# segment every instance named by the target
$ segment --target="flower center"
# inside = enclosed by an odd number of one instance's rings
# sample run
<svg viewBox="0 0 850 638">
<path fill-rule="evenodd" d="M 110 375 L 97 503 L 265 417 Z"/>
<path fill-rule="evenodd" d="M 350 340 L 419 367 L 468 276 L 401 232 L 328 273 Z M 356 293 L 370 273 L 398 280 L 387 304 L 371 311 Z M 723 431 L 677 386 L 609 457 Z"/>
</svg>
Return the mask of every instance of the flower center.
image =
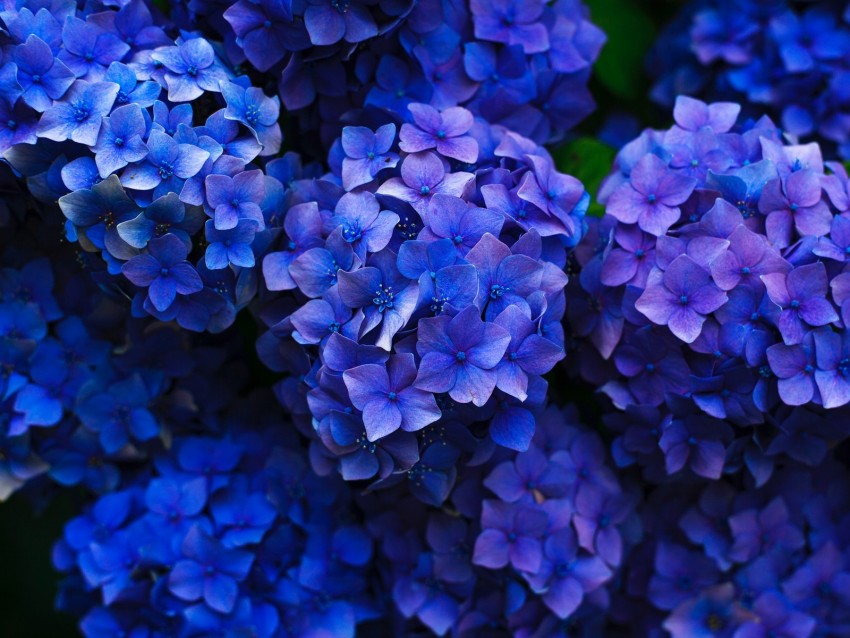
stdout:
<svg viewBox="0 0 850 638">
<path fill-rule="evenodd" d="M 492 284 L 489 295 L 491 299 L 495 300 L 501 298 L 505 293 L 509 289 L 499 284 Z"/>
<path fill-rule="evenodd" d="M 158 168 L 159 176 L 160 174 L 161 179 L 165 180 L 170 178 L 173 174 L 173 166 L 167 162 L 163 162 Z"/>
<path fill-rule="evenodd" d="M 800 302 L 798 300 L 794 299 L 789 303 L 790 308 L 797 310 L 800 306 Z"/>
<path fill-rule="evenodd" d="M 657 198 L 655 194 L 649 194 L 647 197 L 647 199 L 648 203 L 653 204 L 656 202 Z"/>
<path fill-rule="evenodd" d="M 380 285 L 378 290 L 375 291 L 375 297 L 373 298 L 373 302 L 378 308 L 379 312 L 383 312 L 394 307 L 394 294 L 391 287 L 387 287 Z"/>
<path fill-rule="evenodd" d="M 347 12 L 351 3 L 351 0 L 331 0 L 331 7 L 335 8 L 341 15 Z"/>
<path fill-rule="evenodd" d="M 388 394 L 388 399 L 391 401 L 395 401 L 397 398 L 397 393 L 393 391 L 390 391 Z"/>
<path fill-rule="evenodd" d="M 464 351 L 460 351 L 456 353 L 456 359 L 458 362 L 462 362 L 466 361 L 467 357 L 466 353 Z"/>
<path fill-rule="evenodd" d="M 37 84 L 40 83 L 42 78 L 41 77 L 39 74 L 36 74 L 32 76 L 32 81 Z"/>
<path fill-rule="evenodd" d="M 741 274 L 743 275 L 747 275 L 751 274 L 751 270 L 750 267 L 746 266 L 745 266 L 741 268 Z"/>
<path fill-rule="evenodd" d="M 420 189 L 420 194 L 423 195 L 428 195 L 430 192 L 430 187 L 426 185 L 423 185 Z"/>
<path fill-rule="evenodd" d="M 189 66 L 187 70 L 187 74 L 192 77 L 196 77 L 198 73 L 198 71 L 197 66 L 193 64 L 193 65 Z"/>
<path fill-rule="evenodd" d="M 82 122 L 89 118 L 90 112 L 89 108 L 82 105 L 75 105 L 73 108 L 73 115 L 74 119 L 78 122 Z"/>
<path fill-rule="evenodd" d="M 125 143 L 122 137 L 115 137 L 114 142 L 115 146 L 119 147 L 123 147 L 124 143 Z"/>
<path fill-rule="evenodd" d="M 255 105 L 251 105 L 246 108 L 245 118 L 249 125 L 254 125 L 258 122 L 259 116 L 259 107 Z"/>
<path fill-rule="evenodd" d="M 359 222 L 356 220 L 345 224 L 342 231 L 342 235 L 344 240 L 349 243 L 352 243 L 358 240 L 362 237 L 362 233 Z"/>
<path fill-rule="evenodd" d="M 687 305 L 689 300 L 688 296 L 683 294 L 679 298 L 679 303 L 682 305 Z"/>
<path fill-rule="evenodd" d="M 14 131 L 17 127 L 18 126 L 17 122 L 13 119 L 9 119 L 7 122 L 7 128 Z"/>
<path fill-rule="evenodd" d="M 436 135 L 437 138 L 442 140 L 443 139 L 447 136 L 446 135 L 445 131 L 441 129 L 440 131 L 439 129 Z"/>
</svg>

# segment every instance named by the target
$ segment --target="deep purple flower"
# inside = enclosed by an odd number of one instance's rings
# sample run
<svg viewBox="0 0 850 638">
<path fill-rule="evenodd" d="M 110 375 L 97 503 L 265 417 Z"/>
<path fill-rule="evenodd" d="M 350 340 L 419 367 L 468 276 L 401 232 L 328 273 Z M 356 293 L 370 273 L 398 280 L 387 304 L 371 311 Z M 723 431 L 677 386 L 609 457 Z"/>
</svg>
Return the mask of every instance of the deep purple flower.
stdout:
<svg viewBox="0 0 850 638">
<path fill-rule="evenodd" d="M 342 374 L 352 402 L 363 414 L 363 420 L 369 441 L 374 441 L 395 431 L 400 428 L 409 432 L 418 431 L 440 418 L 441 413 L 432 394 L 413 387 L 417 372 L 412 353 L 391 356 L 385 365 L 367 364 L 350 369 Z"/>
<path fill-rule="evenodd" d="M 813 330 L 814 346 L 817 363 L 817 369 L 814 373 L 815 380 L 819 389 L 824 408 L 831 409 L 839 407 L 850 402 L 850 337 L 846 331 L 842 334 L 825 329 Z"/>
<path fill-rule="evenodd" d="M 328 221 L 328 228 L 339 228 L 343 240 L 351 245 L 361 262 L 365 261 L 368 253 L 377 253 L 386 247 L 391 239 L 396 225 L 399 221 L 399 216 L 393 212 L 382 210 L 376 197 L 370 191 L 344 194 L 336 205 L 334 216 Z"/>
<path fill-rule="evenodd" d="M 616 189 L 606 203 L 607 212 L 623 223 L 631 224 L 637 223 L 641 229 L 655 236 L 661 236 L 680 219 L 680 206 L 689 198 L 697 183 L 694 179 L 670 171 L 662 159 L 652 154 L 646 154 L 632 169 L 629 181 Z"/>
<path fill-rule="evenodd" d="M 498 238 L 504 223 L 503 217 L 490 210 L 474 207 L 461 198 L 448 195 L 438 194 L 433 197 L 427 207 L 420 212 L 426 225 L 418 236 L 420 240 L 433 242 L 442 239 L 449 239 L 460 254 L 465 256 L 487 233 Z"/>
<path fill-rule="evenodd" d="M 343 39 L 347 42 L 355 44 L 374 37 L 378 35 L 378 28 L 365 2 L 361 0 L 307 0 L 307 6 L 304 12 L 304 22 L 313 44 L 319 46 L 333 45 Z"/>
<path fill-rule="evenodd" d="M 17 144 L 36 144 L 39 124 L 38 114 L 24 103 L 23 98 L 18 98 L 14 103 L 10 103 L 5 97 L 0 97 L 0 152 L 4 152 Z"/>
<path fill-rule="evenodd" d="M 401 177 L 395 177 L 388 180 L 379 187 L 378 194 L 387 195 L 409 203 L 422 215 L 435 194 L 444 194 L 461 198 L 474 178 L 473 174 L 462 172 L 448 173 L 439 157 L 429 151 L 406 156 L 401 167 Z"/>
<path fill-rule="evenodd" d="M 249 552 L 223 548 L 217 540 L 210 537 L 198 526 L 193 526 L 182 543 L 182 552 L 185 558 L 177 562 L 168 577 L 168 589 L 180 599 L 188 601 L 202 600 L 213 609 L 222 613 L 229 613 L 235 605 L 239 592 L 239 582 L 245 579 L 254 561 L 254 555 Z"/>
<path fill-rule="evenodd" d="M 423 357 L 414 386 L 435 393 L 448 392 L 452 399 L 460 403 L 472 402 L 479 407 L 484 405 L 492 393 L 497 381 L 496 365 L 500 362 L 510 342 L 510 335 L 501 327 L 481 320 L 478 309 L 474 305 L 464 309 L 454 317 L 441 316 L 420 320 L 418 333 L 417 352 Z"/>
<path fill-rule="evenodd" d="M 187 260 L 188 250 L 181 240 L 172 234 L 167 234 L 149 241 L 147 254 L 138 255 L 123 265 L 122 271 L 129 280 L 139 286 L 148 288 L 148 297 L 158 311 L 164 311 L 174 302 L 177 295 L 188 295 L 199 291 L 203 288 L 203 284 L 197 272 Z"/>
<path fill-rule="evenodd" d="M 648 326 L 634 333 L 631 338 L 614 351 L 614 362 L 619 372 L 628 378 L 628 386 L 640 403 L 646 405 L 658 405 L 662 403 L 666 393 L 684 394 L 688 388 L 688 377 L 690 370 L 677 344 L 672 343 L 668 340 L 663 340 Z"/>
<path fill-rule="evenodd" d="M 794 230 L 799 236 L 808 235 L 821 236 L 829 233 L 832 216 L 826 203 L 822 199 L 822 189 L 819 175 L 811 170 L 805 169 L 790 173 L 787 177 L 771 180 L 765 185 L 759 203 L 759 210 L 767 215 L 766 224 L 767 237 L 777 248 L 784 248 L 792 244 L 794 239 Z"/>
<path fill-rule="evenodd" d="M 759 285 L 761 275 L 773 273 L 786 273 L 792 268 L 767 241 L 764 237 L 752 232 L 742 224 L 729 236 L 729 248 L 710 264 L 712 279 L 721 290 L 729 291 L 743 283 Z"/>
<path fill-rule="evenodd" d="M 564 357 L 563 349 L 551 341 L 537 334 L 535 325 L 524 311 L 518 305 L 508 305 L 494 320 L 494 324 L 501 326 L 512 336 L 502 361 L 497 365 L 497 388 L 523 401 L 527 398 L 528 375 L 541 375 L 549 372 L 556 363 Z"/>
<path fill-rule="evenodd" d="M 721 307 L 728 299 L 727 295 L 712 282 L 708 272 L 687 255 L 680 255 L 668 267 L 665 271 L 655 270 L 649 275 L 646 288 L 635 303 L 635 307 L 657 325 L 667 325 L 672 333 L 687 343 L 693 343 L 700 334 L 707 315 Z"/>
<path fill-rule="evenodd" d="M 530 313 L 530 307 L 526 300 L 532 293 L 540 289 L 543 273 L 541 264 L 528 256 L 520 254 L 512 254 L 510 248 L 487 232 L 466 255 L 466 259 L 477 267 L 480 282 L 478 305 L 483 312 L 486 319 L 491 321 L 507 307 L 514 305 Z"/>
<path fill-rule="evenodd" d="M 283 242 L 283 250 L 268 253 L 263 260 L 263 274 L 266 286 L 272 291 L 296 289 L 297 285 L 290 272 L 290 265 L 306 251 L 322 244 L 322 233 L 323 221 L 317 202 L 305 202 L 291 207 L 286 213 L 283 224 L 288 240 Z M 331 276 L 336 277 L 335 270 Z M 333 266 L 333 260 L 328 264 Z"/>
<path fill-rule="evenodd" d="M 364 320 L 359 332 L 361 337 L 381 326 L 375 344 L 389 352 L 392 347 L 392 339 L 409 321 L 415 309 L 418 296 L 418 284 L 401 275 L 396 266 L 397 256 L 388 248 L 372 255 L 364 267 L 351 272 L 339 271 L 339 291 L 342 302 L 352 309 L 363 308 Z"/>
<path fill-rule="evenodd" d="M 542 157 L 538 155 L 527 155 L 534 170 L 526 173 L 523 177 L 517 192 L 519 198 L 532 204 L 558 222 L 561 227 L 559 233 L 572 237 L 576 234 L 576 220 L 572 215 L 578 210 L 583 211 L 586 206 L 582 207 L 582 203 L 587 197 L 584 187 L 579 180 L 572 176 L 561 173 L 555 168 L 553 160 L 549 157 Z"/>
<path fill-rule="evenodd" d="M 387 168 L 393 168 L 399 163 L 399 155 L 390 151 L 394 142 L 396 134 L 396 124 L 389 123 L 382 126 L 373 132 L 370 128 L 355 126 L 348 126 L 342 129 L 341 144 L 346 156 L 342 163 L 342 179 L 343 187 L 349 191 L 373 181 L 379 172 Z"/>
<path fill-rule="evenodd" d="M 826 269 L 823 263 L 818 262 L 797 267 L 787 273 L 769 273 L 761 277 L 766 286 L 770 299 L 781 308 L 777 324 L 785 344 L 790 345 L 801 343 L 808 327 L 814 327 L 826 325 L 838 320 L 838 316 L 833 306 L 826 298 L 828 287 L 828 279 Z"/>
<path fill-rule="evenodd" d="M 729 526 L 733 536 L 733 543 L 728 554 L 731 559 L 741 563 L 751 560 L 761 554 L 766 554 L 772 551 L 789 552 L 797 550 L 805 545 L 805 538 L 802 530 L 790 518 L 790 512 L 782 497 L 775 497 L 762 509 L 748 509 L 733 515 L 729 518 Z"/>
<path fill-rule="evenodd" d="M 264 177 L 261 171 L 256 170 L 237 173 L 234 177 L 216 174 L 208 175 L 205 180 L 205 186 L 207 201 L 214 210 L 215 229 L 226 230 L 236 227 L 240 220 L 249 220 L 257 224 L 259 231 L 264 227 L 264 220 L 260 206 L 265 194 L 265 188 Z"/>
<path fill-rule="evenodd" d="M 850 260 L 850 217 L 841 214 L 833 217 L 831 223 L 829 234 L 818 237 L 817 244 L 812 250 L 815 255 L 840 262 L 845 262 Z"/>
<path fill-rule="evenodd" d="M 237 40 L 250 62 L 261 72 L 268 71 L 273 65 L 282 60 L 288 51 L 300 49 L 295 35 L 297 31 L 293 26 L 291 0 L 261 0 L 256 2 L 251 0 L 240 0 L 230 5 L 222 15 L 230 24 L 237 36 Z"/>
<path fill-rule="evenodd" d="M 482 504 L 481 523 L 482 531 L 476 540 L 472 559 L 475 564 L 492 569 L 501 569 L 509 564 L 520 571 L 536 573 L 540 567 L 543 560 L 542 538 L 548 523 L 548 517 L 542 510 L 519 504 L 510 504 L 492 500 L 484 500 Z"/>
<path fill-rule="evenodd" d="M 321 299 L 312 299 L 296 310 L 289 318 L 294 330 L 292 338 L 299 343 L 308 344 L 316 344 L 325 342 L 331 335 L 339 333 L 350 339 L 357 339 L 360 325 L 360 321 L 351 321 L 354 312 L 342 302 L 337 288 L 328 289 Z"/>
<path fill-rule="evenodd" d="M 815 345 L 812 333 L 808 333 L 803 338 L 800 343 L 791 345 L 780 343 L 770 346 L 766 352 L 771 371 L 778 379 L 778 388 L 779 394 L 785 404 L 794 406 L 803 405 L 813 400 L 816 395 L 815 375 L 816 367 Z"/>
<path fill-rule="evenodd" d="M 586 595 L 598 589 L 611 578 L 612 573 L 602 560 L 595 556 L 580 555 L 575 535 L 571 528 L 563 528 L 553 533 L 545 540 L 543 558 L 540 569 L 527 575 L 532 590 L 540 594 L 547 607 L 560 619 L 569 619 L 579 607 Z"/>
<path fill-rule="evenodd" d="M 678 605 L 691 598 L 698 592 L 708 588 L 717 582 L 718 570 L 710 558 L 697 551 L 689 551 L 681 546 L 662 541 L 657 544 L 654 563 L 654 573 L 649 583 L 648 597 L 653 604 L 661 609 L 668 610 L 675 609 Z"/>
<path fill-rule="evenodd" d="M 617 525 L 621 525 L 632 512 L 634 499 L 630 495 L 623 493 L 608 493 L 596 486 L 588 485 L 579 490 L 576 496 L 573 523 L 578 535 L 580 546 L 597 556 L 610 566 L 617 566 L 622 562 L 623 540 Z"/>
<path fill-rule="evenodd" d="M 681 470 L 687 464 L 695 474 L 712 479 L 721 477 L 726 457 L 726 448 L 724 441 L 731 439 L 732 428 L 724 422 L 710 417 L 693 416 L 674 421 L 664 429 L 659 444 L 665 455 L 667 474 L 673 474 Z"/>
<path fill-rule="evenodd" d="M 618 225 L 614 231 L 614 238 L 616 245 L 604 256 L 599 277 L 603 285 L 612 287 L 630 283 L 644 289 L 649 274 L 655 263 L 655 250 L 656 238 L 643 232 L 636 226 Z"/>
<path fill-rule="evenodd" d="M 235 227 L 225 230 L 217 230 L 212 220 L 208 220 L 205 225 L 205 237 L 209 243 L 205 252 L 205 264 L 211 270 L 218 270 L 226 267 L 230 264 L 240 267 L 251 268 L 255 265 L 255 258 L 251 248 L 257 229 L 257 225 L 253 220 L 239 220 Z"/>
<path fill-rule="evenodd" d="M 497 0 L 493 2 L 482 0 L 471 0 L 470 6 L 475 27 L 475 36 L 483 40 L 499 42 L 509 45 L 521 45 L 526 54 L 541 53 L 549 49 L 549 35 L 545 26 L 539 21 L 542 17 L 544 4 L 541 0 Z"/>
<path fill-rule="evenodd" d="M 278 120 L 280 112 L 280 100 L 278 96 L 269 97 L 265 95 L 261 89 L 256 87 L 244 88 L 234 82 L 226 81 L 220 81 L 220 89 L 227 105 L 224 115 L 226 119 L 242 123 L 251 131 L 262 146 L 261 156 L 266 156 L 278 154 L 283 138 Z"/>
<path fill-rule="evenodd" d="M 745 620 L 735 633 L 733 638 L 809 638 L 817 628 L 817 619 L 796 609 L 786 598 L 777 592 L 768 591 L 760 594 L 753 603 L 752 608 L 755 618 L 751 620 Z"/>
<path fill-rule="evenodd" d="M 400 149 L 408 153 L 414 153 L 434 149 L 441 155 L 469 164 L 474 164 L 478 158 L 478 144 L 474 138 L 468 135 L 473 123 L 473 114 L 463 107 L 451 107 L 441 112 L 434 108 L 425 104 L 411 104 L 408 108 L 414 118 L 414 124 L 404 123 L 400 131 Z"/>
<path fill-rule="evenodd" d="M 496 466 L 484 480 L 484 485 L 493 492 L 503 501 L 510 503 L 521 501 L 526 503 L 541 502 L 551 499 L 559 499 L 567 496 L 572 486 L 568 483 L 569 471 L 562 465 L 546 458 L 545 454 L 537 447 L 533 445 L 524 452 L 517 454 L 514 460 L 506 460 Z"/>
</svg>

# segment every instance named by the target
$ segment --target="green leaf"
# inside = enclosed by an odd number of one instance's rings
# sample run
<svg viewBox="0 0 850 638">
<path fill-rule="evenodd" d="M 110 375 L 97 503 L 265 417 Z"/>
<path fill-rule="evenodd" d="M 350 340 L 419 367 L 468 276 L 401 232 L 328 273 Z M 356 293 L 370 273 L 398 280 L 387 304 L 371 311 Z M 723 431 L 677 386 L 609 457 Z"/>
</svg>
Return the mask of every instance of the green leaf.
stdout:
<svg viewBox="0 0 850 638">
<path fill-rule="evenodd" d="M 587 137 L 582 137 L 552 151 L 553 157 L 559 170 L 580 179 L 591 196 L 592 201 L 587 214 L 591 216 L 600 217 L 604 214 L 604 208 L 596 199 L 601 182 L 611 171 L 616 152 L 613 148 L 593 138 Z"/>
<path fill-rule="evenodd" d="M 646 92 L 649 82 L 644 71 L 644 62 L 647 53 L 656 38 L 656 27 L 652 19 L 636 0 L 587 0 L 591 13 L 591 20 L 607 34 L 607 41 L 594 68 L 595 76 L 614 95 L 626 100 L 640 100 Z"/>
</svg>

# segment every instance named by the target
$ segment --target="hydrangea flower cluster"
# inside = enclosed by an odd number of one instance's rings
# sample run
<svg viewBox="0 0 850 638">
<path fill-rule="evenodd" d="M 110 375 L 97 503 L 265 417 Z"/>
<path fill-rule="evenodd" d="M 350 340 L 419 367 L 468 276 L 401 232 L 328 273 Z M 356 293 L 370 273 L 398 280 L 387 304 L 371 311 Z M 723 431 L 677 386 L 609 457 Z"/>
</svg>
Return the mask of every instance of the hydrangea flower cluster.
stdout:
<svg viewBox="0 0 850 638">
<path fill-rule="evenodd" d="M 666 635 L 676 638 L 697 636 L 776 637 L 844 636 L 848 626 L 848 584 L 850 569 L 847 558 L 847 468 L 831 456 L 814 470 L 792 461 L 758 489 L 723 480 L 711 483 L 673 484 L 659 487 L 644 505 L 640 515 L 646 526 L 647 540 L 632 553 L 633 563 L 626 568 L 628 585 L 619 592 L 621 609 L 629 609 L 620 620 L 630 623 L 637 635 Z"/>
<path fill-rule="evenodd" d="M 660 477 L 686 468 L 703 477 L 718 478 L 725 469 L 743 463 L 760 483 L 768 478 L 779 454 L 815 465 L 823 459 L 830 444 L 848 435 L 839 418 L 848 403 L 845 292 L 847 173 L 840 164 L 824 163 L 818 145 L 788 145 L 768 119 L 735 128 L 739 107 L 731 103 L 708 104 L 680 96 L 675 111 L 676 124 L 667 131 L 647 131 L 621 151 L 601 193 L 607 211 L 577 255 L 583 268 L 569 301 L 573 331 L 593 344 L 578 366 L 587 378 L 603 380 L 602 391 L 631 417 L 613 417 L 611 425 L 620 435 L 615 445 L 620 463 L 640 462 Z"/>
<path fill-rule="evenodd" d="M 589 21 L 586 7 L 578 0 L 558 0 L 554 2 L 508 0 L 445 4 L 436 0 L 306 0 L 240 0 L 234 3 L 191 0 L 185 3 L 185 25 L 207 24 L 221 35 L 229 58 L 275 77 L 282 105 L 294 116 L 300 134 L 318 128 L 321 139 L 331 141 L 339 134 L 340 117 L 352 109 L 376 109 L 406 120 L 406 108 L 412 103 L 426 103 L 440 109 L 464 105 L 482 125 L 500 125 L 540 144 L 556 140 L 591 112 L 595 106 L 587 87 L 591 66 L 605 41 L 604 34 Z"/>
<path fill-rule="evenodd" d="M 367 571 L 372 559 L 372 541 L 366 530 L 354 520 L 350 493 L 338 478 L 320 478 L 311 472 L 300 451 L 296 431 L 269 421 L 263 430 L 240 431 L 237 424 L 243 415 L 233 410 L 225 437 L 187 435 L 175 438 L 170 449 L 154 457 L 152 474 L 144 473 L 96 501 L 86 512 L 70 521 L 54 550 L 54 561 L 59 569 L 69 573 L 61 603 L 69 610 L 82 614 L 82 635 L 94 638 L 114 634 L 177 636 L 226 634 L 264 636 L 354 636 L 356 624 L 379 615 L 374 596 L 367 589 Z M 245 410 L 267 409 L 271 397 L 253 400 L 254 405 L 232 405 Z"/>
<path fill-rule="evenodd" d="M 803 638 L 848 634 L 848 467 L 842 459 L 850 397 L 850 175 L 795 136 L 814 132 L 842 146 L 844 26 L 831 2 L 798 13 L 781 1 L 746 3 L 735 16 L 726 2 L 707 0 L 692 10 L 697 57 L 714 65 L 710 82 L 777 107 L 785 134 L 768 118 L 742 121 L 738 104 L 677 97 L 672 128 L 646 131 L 621 150 L 599 193 L 605 216 L 587 217 L 592 199 L 580 180 L 562 172 L 544 144 L 559 141 L 594 108 L 586 83 L 605 38 L 579 0 L 246 0 L 167 3 L 21 0 L 0 6 L 0 501 L 14 495 L 43 505 L 60 487 L 75 487 L 85 502 L 54 545 L 52 560 L 64 577 L 57 607 L 75 615 L 86 638 L 445 636 Z"/>
<path fill-rule="evenodd" d="M 656 82 L 651 93 L 653 100 L 670 106 L 679 94 L 700 96 L 708 100 L 729 99 L 747 104 L 748 114 L 755 115 L 767 111 L 789 133 L 808 139 L 816 138 L 830 143 L 846 159 L 850 154 L 850 129 L 848 125 L 846 58 L 850 53 L 850 26 L 844 2 L 795 3 L 785 0 L 772 1 L 698 0 L 688 4 L 661 35 L 649 57 L 648 67 Z"/>
<path fill-rule="evenodd" d="M 635 510 L 640 492 L 626 492 L 613 472 L 606 447 L 598 434 L 577 423 L 575 411 L 551 408 L 544 413 L 529 449 L 519 454 L 499 454 L 486 464 L 460 473 L 458 487 L 442 511 L 396 494 L 382 495 L 383 502 L 400 502 L 403 506 L 376 511 L 369 524 L 382 557 L 380 575 L 402 616 L 417 619 L 437 635 L 475 636 L 487 632 L 515 635 L 546 635 L 588 613 L 602 614 L 608 605 L 607 593 L 624 558 L 639 537 Z M 417 484 L 437 483 L 435 477 L 421 474 L 414 477 Z"/>
</svg>

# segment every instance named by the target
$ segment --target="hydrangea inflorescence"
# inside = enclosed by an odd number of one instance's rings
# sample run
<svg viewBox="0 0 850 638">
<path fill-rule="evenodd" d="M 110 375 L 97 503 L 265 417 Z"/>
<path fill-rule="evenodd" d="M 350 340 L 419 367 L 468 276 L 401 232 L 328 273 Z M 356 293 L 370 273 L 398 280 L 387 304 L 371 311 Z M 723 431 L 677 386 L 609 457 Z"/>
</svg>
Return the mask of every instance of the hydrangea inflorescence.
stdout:
<svg viewBox="0 0 850 638">
<path fill-rule="evenodd" d="M 760 484 L 769 477 L 780 454 L 815 465 L 823 459 L 829 445 L 848 434 L 825 410 L 838 410 L 850 403 L 845 328 L 845 291 L 847 174 L 840 164 L 824 162 L 817 144 L 789 145 L 767 118 L 736 128 L 739 106 L 729 103 L 708 104 L 680 96 L 675 109 L 676 125 L 665 131 L 648 130 L 619 153 L 615 171 L 601 188 L 607 216 L 597 221 L 579 255 L 584 268 L 569 299 L 573 331 L 593 343 L 579 366 L 584 376 L 603 380 L 602 391 L 632 418 L 613 417 L 611 425 L 620 436 L 613 446 L 622 465 L 638 461 L 657 477 L 687 469 L 713 479 L 743 463 Z"/>
<path fill-rule="evenodd" d="M 657 81 L 651 92 L 652 99 L 664 105 L 671 105 L 678 94 L 696 95 L 709 100 L 731 99 L 745 104 L 748 115 L 756 116 L 766 111 L 791 134 L 830 143 L 845 159 L 850 153 L 850 129 L 848 123 L 846 58 L 850 53 L 850 27 L 844 2 L 797 3 L 783 0 L 765 2 L 757 0 L 698 0 L 687 4 L 658 39 L 648 63 L 650 72 Z"/>
<path fill-rule="evenodd" d="M 818 144 L 801 145 L 766 118 L 741 122 L 738 104 L 678 97 L 670 130 L 649 130 L 621 150 L 599 196 L 606 216 L 586 220 L 591 198 L 581 181 L 564 173 L 543 145 L 559 141 L 594 108 L 586 83 L 605 38 L 578 0 L 250 0 L 177 3 L 18 1 L 0 8 L 0 500 L 16 493 L 41 505 L 62 485 L 88 497 L 54 546 L 53 563 L 65 575 L 57 606 L 75 615 L 86 638 L 229 636 L 322 638 L 389 635 L 800 638 L 848 634 L 847 472 L 839 446 L 850 401 L 849 280 L 850 179 L 841 164 L 825 162 Z M 817 6 L 799 20 L 774 1 L 748 4 L 723 30 L 727 4 L 700 4 L 697 54 L 771 73 L 757 46 L 779 47 L 784 72 L 808 76 L 769 95 L 791 133 L 806 134 L 804 109 L 832 142 L 843 144 L 839 99 L 844 27 Z M 803 105 L 825 75 L 834 78 L 815 107 Z M 551 371 L 570 348 L 571 381 Z M 586 138 L 558 158 L 598 145 Z"/>
</svg>

